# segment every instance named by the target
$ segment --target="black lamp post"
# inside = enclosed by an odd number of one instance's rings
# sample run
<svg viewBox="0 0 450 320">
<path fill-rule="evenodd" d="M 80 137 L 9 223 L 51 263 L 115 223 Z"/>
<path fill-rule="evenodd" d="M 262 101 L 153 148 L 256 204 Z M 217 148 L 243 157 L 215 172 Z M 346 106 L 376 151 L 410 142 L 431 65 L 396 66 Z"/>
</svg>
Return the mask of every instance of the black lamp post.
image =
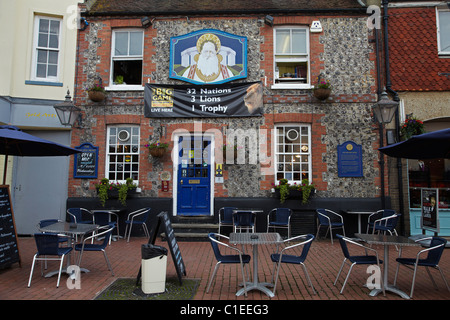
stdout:
<svg viewBox="0 0 450 320">
<path fill-rule="evenodd" d="M 384 147 L 384 141 L 383 137 L 384 133 L 384 124 L 387 124 L 391 122 L 396 112 L 399 103 L 390 99 L 384 89 L 380 96 L 379 100 L 376 104 L 372 106 L 372 110 L 379 124 L 380 143 L 380 147 Z M 380 156 L 380 170 L 381 186 L 382 191 L 381 193 L 383 210 L 386 206 L 385 199 L 384 168 L 384 156 L 382 153 Z"/>
<path fill-rule="evenodd" d="M 61 123 L 61 124 L 65 126 L 69 126 L 73 127 L 75 122 L 78 118 L 79 122 L 81 122 L 81 109 L 75 106 L 72 101 L 69 90 L 68 91 L 64 102 L 54 105 L 54 107 Z"/>
</svg>

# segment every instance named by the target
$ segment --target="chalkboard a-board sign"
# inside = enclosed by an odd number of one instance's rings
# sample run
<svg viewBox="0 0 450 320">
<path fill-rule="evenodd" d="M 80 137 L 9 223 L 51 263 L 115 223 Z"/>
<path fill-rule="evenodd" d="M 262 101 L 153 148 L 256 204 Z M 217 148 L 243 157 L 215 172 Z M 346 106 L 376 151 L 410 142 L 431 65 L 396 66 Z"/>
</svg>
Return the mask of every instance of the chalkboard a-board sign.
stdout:
<svg viewBox="0 0 450 320">
<path fill-rule="evenodd" d="M 12 264 L 18 262 L 20 266 L 21 264 L 17 240 L 17 236 L 13 212 L 11 204 L 10 196 L 9 187 L 8 185 L 0 185 L 0 270 L 8 267 Z"/>
<path fill-rule="evenodd" d="M 74 162 L 74 178 L 97 178 L 98 160 L 98 152 L 99 148 L 94 146 L 89 143 L 84 143 L 79 146 L 75 147 L 75 149 L 82 151 L 82 152 L 75 155 Z"/>
<path fill-rule="evenodd" d="M 186 272 L 184 263 L 182 257 L 181 252 L 177 243 L 168 213 L 169 212 L 163 211 L 157 215 L 158 219 L 156 226 L 152 228 L 150 238 L 148 243 L 154 245 L 160 226 L 162 226 L 165 233 L 167 242 L 169 247 L 177 273 L 180 284 L 182 286 L 182 275 L 186 276 Z M 137 278 L 137 283 L 139 282 L 141 275 L 141 271 L 140 269 Z"/>
</svg>

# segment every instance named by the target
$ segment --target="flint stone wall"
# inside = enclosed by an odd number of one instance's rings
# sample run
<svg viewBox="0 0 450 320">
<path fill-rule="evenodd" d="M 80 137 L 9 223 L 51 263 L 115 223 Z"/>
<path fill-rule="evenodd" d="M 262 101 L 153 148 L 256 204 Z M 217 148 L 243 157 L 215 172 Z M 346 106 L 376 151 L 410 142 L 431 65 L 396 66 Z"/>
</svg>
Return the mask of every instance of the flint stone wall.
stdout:
<svg viewBox="0 0 450 320">
<path fill-rule="evenodd" d="M 320 20 L 324 30 L 319 40 L 324 47 L 323 53 L 318 57 L 311 57 L 311 64 L 319 63 L 323 64 L 322 74 L 333 83 L 333 96 L 346 95 L 353 97 L 350 102 L 340 102 L 337 98 L 330 102 L 319 102 L 311 97 L 311 90 L 273 90 L 268 86 L 264 88 L 265 96 L 283 95 L 296 97 L 307 96 L 306 102 L 296 103 L 278 103 L 274 100 L 263 107 L 266 117 L 227 119 L 217 118 L 200 119 L 204 123 L 226 124 L 231 129 L 239 129 L 258 128 L 266 124 L 266 118 L 275 113 L 305 113 L 322 115 L 321 125 L 326 128 L 326 134 L 321 137 L 322 143 L 326 145 L 326 154 L 313 154 L 313 164 L 318 161 L 326 163 L 327 171 L 321 173 L 321 177 L 327 184 L 327 189 L 318 191 L 316 197 L 375 197 L 379 191 L 375 185 L 375 179 L 380 175 L 375 165 L 378 156 L 374 146 L 376 139 L 376 133 L 370 110 L 372 103 L 361 103 L 359 97 L 372 93 L 376 82 L 374 76 L 375 62 L 370 57 L 373 53 L 372 45 L 368 42 L 369 32 L 364 18 L 329 18 Z M 261 63 L 269 53 L 261 51 L 261 45 L 265 40 L 259 31 L 264 22 L 260 19 L 231 19 L 215 19 L 197 21 L 175 20 L 155 20 L 152 28 L 157 29 L 157 36 L 151 40 L 156 52 L 150 59 L 156 66 L 156 71 L 148 75 L 152 82 L 174 84 L 182 82 L 168 78 L 170 50 L 169 41 L 170 37 L 188 33 L 202 29 L 216 29 L 226 32 L 246 36 L 248 40 L 248 78 L 240 82 L 261 81 L 266 73 L 261 68 Z M 270 190 L 260 190 L 260 181 L 265 178 L 261 175 L 261 164 L 225 165 L 229 178 L 223 183 L 229 197 L 257 197 L 270 196 Z M 143 114 L 143 92 L 109 92 L 106 107 L 86 106 L 86 119 L 93 119 L 94 115 L 106 113 L 111 114 Z M 339 178 L 337 167 L 337 146 L 349 140 L 362 145 L 364 178 Z M 85 37 L 89 44 L 87 48 L 82 54 L 89 60 L 83 70 L 86 77 L 86 86 L 93 83 L 98 76 L 97 71 L 100 66 L 109 65 L 109 61 L 102 61 L 96 51 L 102 44 L 102 39 L 97 37 L 98 30 L 106 26 L 101 22 L 92 22 Z M 142 124 L 152 126 L 162 121 L 168 125 L 175 124 L 191 123 L 194 119 L 147 119 Z M 95 144 L 96 140 L 89 127 L 95 126 L 95 120 L 87 120 L 85 126 L 83 140 Z M 153 181 L 154 189 L 158 185 L 156 176 L 150 172 L 147 178 Z M 86 196 L 87 184 L 79 193 Z M 158 195 L 155 189 L 144 195 Z M 155 140 L 160 138 L 156 135 L 148 138 Z M 129 103 L 141 99 L 141 103 Z M 146 161 L 144 156 L 141 161 Z"/>
</svg>

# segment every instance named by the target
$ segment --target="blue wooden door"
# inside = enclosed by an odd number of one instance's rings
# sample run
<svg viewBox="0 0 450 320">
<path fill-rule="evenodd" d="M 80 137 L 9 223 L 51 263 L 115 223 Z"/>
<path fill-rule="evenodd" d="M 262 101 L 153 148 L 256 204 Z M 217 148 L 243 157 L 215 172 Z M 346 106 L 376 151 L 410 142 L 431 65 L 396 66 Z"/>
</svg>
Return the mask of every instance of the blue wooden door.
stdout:
<svg viewBox="0 0 450 320">
<path fill-rule="evenodd" d="M 177 211 L 178 215 L 194 216 L 199 215 L 210 215 L 211 167 L 211 139 L 207 137 L 195 136 L 189 137 L 180 137 L 179 144 L 178 164 Z"/>
</svg>

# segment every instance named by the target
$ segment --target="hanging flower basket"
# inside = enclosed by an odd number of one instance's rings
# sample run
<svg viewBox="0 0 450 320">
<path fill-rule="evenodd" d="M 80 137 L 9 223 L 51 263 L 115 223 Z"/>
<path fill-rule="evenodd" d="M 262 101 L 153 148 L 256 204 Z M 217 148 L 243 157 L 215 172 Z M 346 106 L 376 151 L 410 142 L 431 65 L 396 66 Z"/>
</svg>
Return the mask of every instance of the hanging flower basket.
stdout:
<svg viewBox="0 0 450 320">
<path fill-rule="evenodd" d="M 165 143 L 161 143 L 158 141 L 150 144 L 146 144 L 145 147 L 147 147 L 151 156 L 159 158 L 160 157 L 164 156 L 164 155 L 166 152 L 169 145 Z"/>
<path fill-rule="evenodd" d="M 101 91 L 88 91 L 88 96 L 91 101 L 96 102 L 100 102 L 104 100 L 105 98 L 105 93 Z"/>
<path fill-rule="evenodd" d="M 313 94 L 317 99 L 322 101 L 326 100 L 330 96 L 331 90 L 331 84 L 328 80 L 322 79 L 321 80 L 321 76 L 319 76 L 317 84 L 314 85 L 314 89 Z"/>
<path fill-rule="evenodd" d="M 166 148 L 153 148 L 149 149 L 150 154 L 154 157 L 159 157 L 157 158 L 164 156 L 164 155 L 166 152 Z"/>
<path fill-rule="evenodd" d="M 323 101 L 329 98 L 329 97 L 331 93 L 331 89 L 329 88 L 317 88 L 316 90 L 315 88 L 313 93 L 315 97 L 319 100 Z"/>
<path fill-rule="evenodd" d="M 423 121 L 419 120 L 413 116 L 409 115 L 402 126 L 400 130 L 400 132 L 402 140 L 406 140 L 410 138 L 415 135 L 419 135 L 425 133 Z"/>
</svg>

